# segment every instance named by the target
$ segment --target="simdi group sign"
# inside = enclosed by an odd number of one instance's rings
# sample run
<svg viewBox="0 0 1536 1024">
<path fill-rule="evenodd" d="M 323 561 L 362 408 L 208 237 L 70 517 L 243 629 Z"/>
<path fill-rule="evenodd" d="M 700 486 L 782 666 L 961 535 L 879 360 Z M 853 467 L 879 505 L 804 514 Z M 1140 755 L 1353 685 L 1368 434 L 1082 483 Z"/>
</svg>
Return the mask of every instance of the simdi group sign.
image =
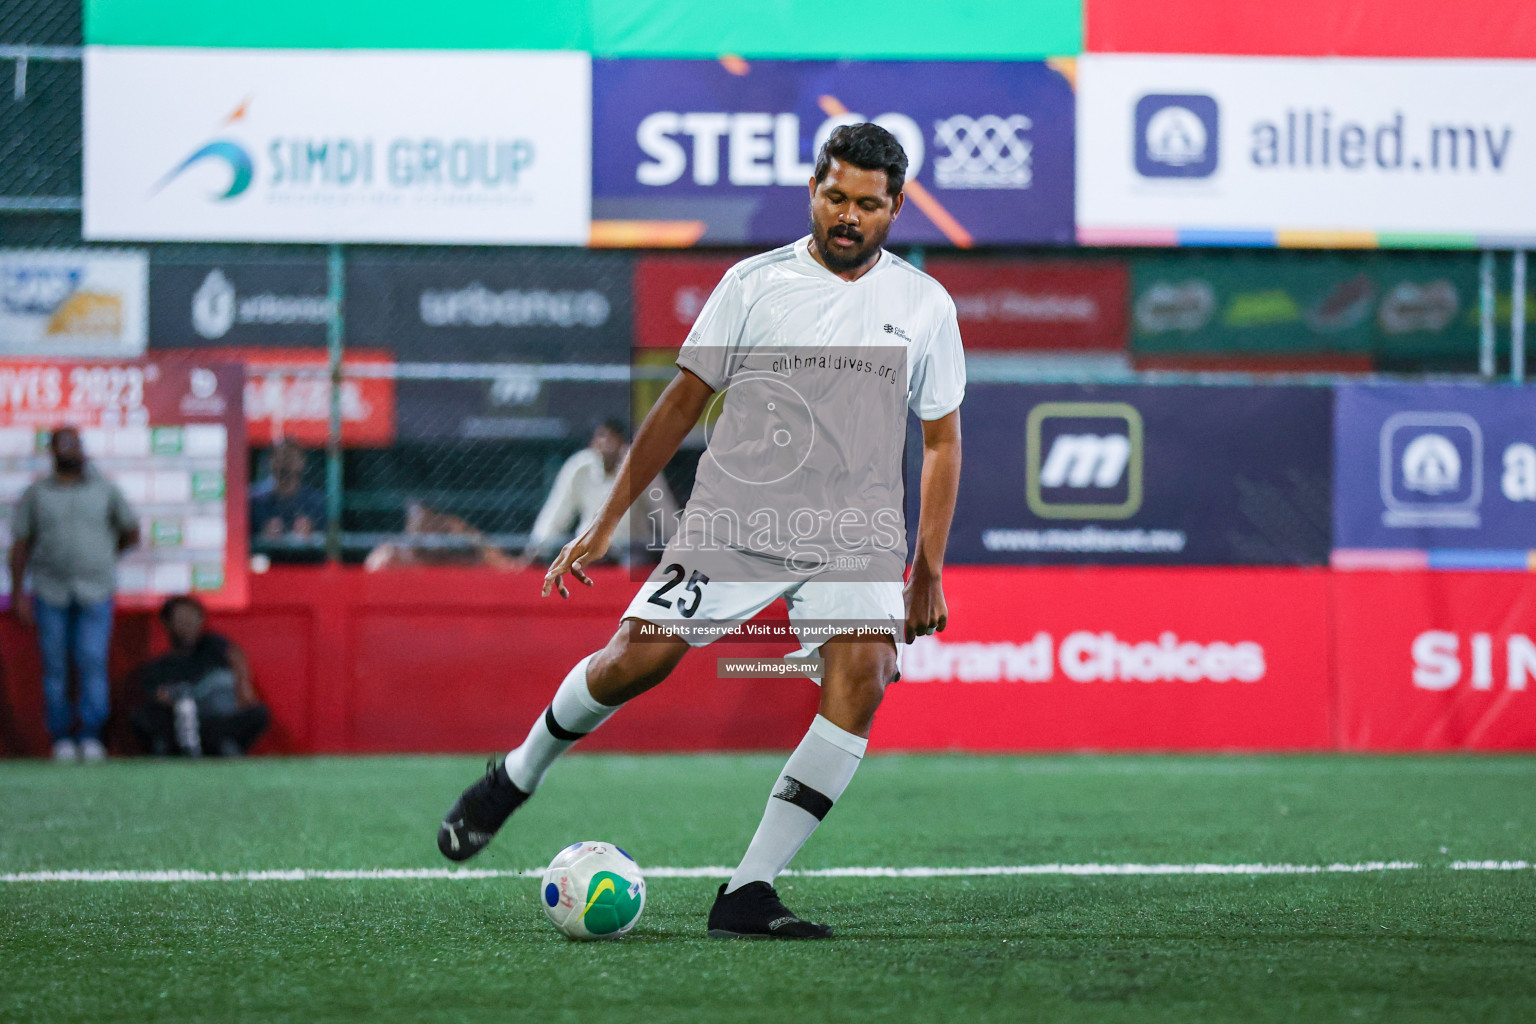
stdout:
<svg viewBox="0 0 1536 1024">
<path fill-rule="evenodd" d="M 590 59 L 583 53 L 256 50 L 90 46 L 85 55 L 83 231 L 90 239 L 585 244 L 590 230 Z"/>
</svg>

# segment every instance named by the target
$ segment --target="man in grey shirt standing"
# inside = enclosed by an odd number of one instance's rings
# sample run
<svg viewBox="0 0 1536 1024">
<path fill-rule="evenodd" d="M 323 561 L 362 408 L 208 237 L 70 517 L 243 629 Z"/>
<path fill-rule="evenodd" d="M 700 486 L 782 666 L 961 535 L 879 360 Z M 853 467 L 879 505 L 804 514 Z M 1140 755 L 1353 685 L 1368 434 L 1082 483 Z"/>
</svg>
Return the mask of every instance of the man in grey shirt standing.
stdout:
<svg viewBox="0 0 1536 1024">
<path fill-rule="evenodd" d="M 21 496 L 12 519 L 13 543 L 10 556 L 13 613 L 24 626 L 36 627 L 41 654 L 47 722 L 55 760 L 99 761 L 107 754 L 99 736 L 109 710 L 108 654 L 111 634 L 117 556 L 139 542 L 138 520 L 120 489 L 86 461 L 79 432 L 71 426 L 54 430 L 50 442 L 55 472 L 32 483 Z M 79 681 L 78 728 L 67 695 L 68 669 L 72 657 Z M 22 582 L 31 568 L 33 596 L 30 603 L 22 593 Z"/>
</svg>

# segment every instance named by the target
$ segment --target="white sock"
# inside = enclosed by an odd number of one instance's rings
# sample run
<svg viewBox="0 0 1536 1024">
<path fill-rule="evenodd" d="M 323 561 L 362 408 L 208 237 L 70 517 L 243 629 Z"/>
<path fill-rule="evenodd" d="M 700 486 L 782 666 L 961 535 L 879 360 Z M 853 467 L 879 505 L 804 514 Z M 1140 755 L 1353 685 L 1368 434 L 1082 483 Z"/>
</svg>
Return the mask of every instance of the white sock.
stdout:
<svg viewBox="0 0 1536 1024">
<path fill-rule="evenodd" d="M 752 881 L 773 882 L 809 838 L 824 816 L 846 788 L 866 751 L 867 741 L 840 728 L 818 714 L 801 743 L 793 752 L 775 786 L 764 815 L 744 857 L 726 885 L 729 893 Z"/>
<path fill-rule="evenodd" d="M 512 783 L 527 794 L 536 789 L 550 765 L 579 739 L 595 729 L 617 710 L 618 706 L 603 705 L 591 695 L 587 681 L 587 669 L 594 655 L 587 655 L 572 668 L 560 685 L 546 711 L 533 725 L 524 743 L 506 756 L 504 767 Z"/>
</svg>

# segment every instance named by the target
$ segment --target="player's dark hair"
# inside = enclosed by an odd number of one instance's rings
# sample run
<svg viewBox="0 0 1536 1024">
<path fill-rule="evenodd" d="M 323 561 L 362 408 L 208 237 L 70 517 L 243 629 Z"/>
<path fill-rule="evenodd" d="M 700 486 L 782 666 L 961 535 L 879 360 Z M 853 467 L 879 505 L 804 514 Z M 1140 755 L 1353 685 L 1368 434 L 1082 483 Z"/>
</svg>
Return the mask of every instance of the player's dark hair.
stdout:
<svg viewBox="0 0 1536 1024">
<path fill-rule="evenodd" d="M 162 622 L 168 625 L 176 608 L 182 605 L 191 606 L 206 617 L 206 610 L 200 601 L 188 595 L 176 595 L 167 599 L 162 605 L 157 615 Z"/>
<path fill-rule="evenodd" d="M 884 170 L 887 175 L 887 194 L 893 197 L 901 192 L 904 185 L 908 164 L 907 157 L 901 145 L 892 133 L 874 123 L 865 122 L 856 124 L 839 126 L 831 134 L 817 156 L 815 167 L 815 180 L 818 184 L 824 180 L 830 169 L 830 163 L 833 158 L 866 170 Z"/>
<path fill-rule="evenodd" d="M 603 420 L 600 426 L 627 443 L 630 439 L 628 425 L 626 421 L 620 418 L 613 417 Z"/>
</svg>

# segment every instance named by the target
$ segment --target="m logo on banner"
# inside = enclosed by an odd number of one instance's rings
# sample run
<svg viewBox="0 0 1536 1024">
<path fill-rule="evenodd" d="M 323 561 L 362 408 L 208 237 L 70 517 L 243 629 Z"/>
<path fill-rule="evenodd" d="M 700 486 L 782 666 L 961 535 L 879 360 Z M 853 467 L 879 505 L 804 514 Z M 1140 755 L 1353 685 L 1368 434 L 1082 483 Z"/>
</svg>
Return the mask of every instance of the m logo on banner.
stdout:
<svg viewBox="0 0 1536 1024">
<path fill-rule="evenodd" d="M 1114 520 L 1129 518 L 1141 508 L 1143 494 L 1144 426 L 1139 412 L 1130 404 L 1113 402 L 1046 402 L 1032 408 L 1026 423 L 1026 501 L 1031 511 L 1041 518 Z"/>
</svg>

